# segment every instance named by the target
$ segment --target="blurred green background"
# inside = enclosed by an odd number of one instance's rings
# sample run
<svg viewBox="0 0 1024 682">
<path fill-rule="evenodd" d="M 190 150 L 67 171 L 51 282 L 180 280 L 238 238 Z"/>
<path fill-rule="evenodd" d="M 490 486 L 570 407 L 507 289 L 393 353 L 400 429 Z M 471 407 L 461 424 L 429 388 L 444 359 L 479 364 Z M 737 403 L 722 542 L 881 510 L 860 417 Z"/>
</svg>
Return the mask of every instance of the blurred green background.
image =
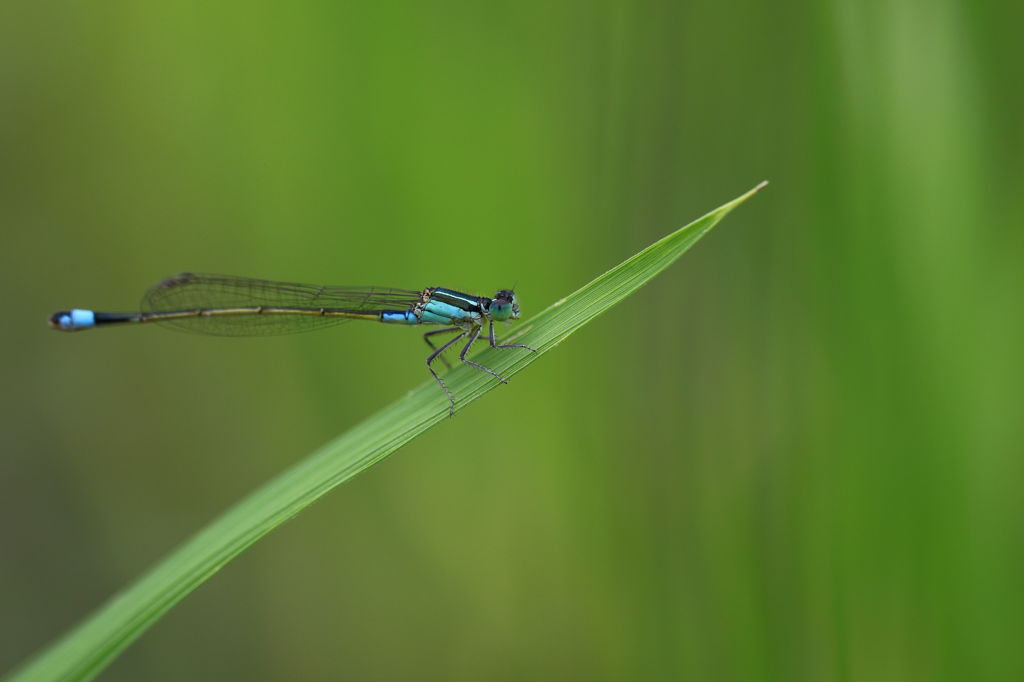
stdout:
<svg viewBox="0 0 1024 682">
<path fill-rule="evenodd" d="M 47 315 L 69 305 L 128 311 L 149 284 L 183 269 L 336 284 L 441 285 L 485 293 L 517 283 L 526 318 L 638 250 L 766 178 L 773 182 L 665 274 L 526 371 L 273 533 L 175 608 L 104 673 L 103 680 L 664 680 L 1007 680 L 1024 678 L 1022 361 L 1022 162 L 1020 6 L 951 0 L 536 3 L 96 3 L 8 1 L 0 5 L 0 261 L 6 310 L 0 346 L 0 669 L 8 670 L 70 627 L 241 496 L 426 378 L 418 333 L 363 324 L 297 337 L 219 340 L 140 327 L 66 336 L 46 329 Z"/>
</svg>

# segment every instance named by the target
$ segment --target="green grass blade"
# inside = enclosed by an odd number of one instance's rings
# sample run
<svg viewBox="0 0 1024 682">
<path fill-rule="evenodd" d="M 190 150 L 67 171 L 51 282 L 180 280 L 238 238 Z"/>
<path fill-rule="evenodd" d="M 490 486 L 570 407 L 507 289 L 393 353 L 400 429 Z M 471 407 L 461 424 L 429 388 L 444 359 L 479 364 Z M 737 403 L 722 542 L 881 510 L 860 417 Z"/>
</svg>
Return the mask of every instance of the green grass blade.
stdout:
<svg viewBox="0 0 1024 682">
<path fill-rule="evenodd" d="M 11 680 L 80 680 L 95 676 L 161 616 L 249 546 L 342 483 L 376 463 L 448 416 L 448 406 L 434 381 L 428 380 L 403 398 L 369 418 L 248 496 L 188 541 L 134 583 L 115 596 L 88 619 L 14 674 Z M 662 239 L 618 265 L 524 323 L 512 334 L 516 341 L 537 348 L 539 352 L 485 350 L 476 359 L 506 377 L 514 375 L 668 267 L 727 214 L 766 184 L 762 184 Z M 458 402 L 458 411 L 499 385 L 491 376 L 461 365 L 445 377 Z"/>
</svg>

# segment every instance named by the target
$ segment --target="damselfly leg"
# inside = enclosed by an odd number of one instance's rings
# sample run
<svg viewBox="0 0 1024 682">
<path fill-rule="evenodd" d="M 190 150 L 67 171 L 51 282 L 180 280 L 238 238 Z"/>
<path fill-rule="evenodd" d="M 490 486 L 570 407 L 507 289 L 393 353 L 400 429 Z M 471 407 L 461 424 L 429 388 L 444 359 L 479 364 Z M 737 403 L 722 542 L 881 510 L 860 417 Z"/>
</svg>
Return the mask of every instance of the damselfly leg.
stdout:
<svg viewBox="0 0 1024 682">
<path fill-rule="evenodd" d="M 432 367 L 431 364 L 438 356 L 465 336 L 465 331 L 453 338 L 429 355 L 426 361 L 427 368 L 438 383 L 448 398 L 450 403 L 450 416 L 454 415 L 455 400 L 444 382 Z"/>
<path fill-rule="evenodd" d="M 521 344 L 497 344 L 495 335 L 494 322 L 492 320 L 489 326 L 489 340 L 491 348 L 521 348 L 526 349 L 532 352 L 537 352 L 537 349 Z"/>
<path fill-rule="evenodd" d="M 482 327 L 476 327 L 470 334 L 470 338 L 460 353 L 459 358 L 464 363 L 490 374 L 506 385 L 508 381 L 491 369 L 467 359 L 466 356 L 473 344 L 477 339 L 482 331 Z"/>
<path fill-rule="evenodd" d="M 469 331 L 464 331 L 458 327 L 435 330 L 423 334 L 424 340 L 434 351 L 427 357 L 426 364 L 431 374 L 441 387 L 450 402 L 449 415 L 454 416 L 455 400 L 445 383 L 431 365 L 433 361 L 439 358 L 450 368 L 442 353 L 453 345 L 467 336 L 470 337 L 459 354 L 460 361 L 475 368 L 491 375 L 506 385 L 507 380 L 492 369 L 470 360 L 466 357 L 482 332 L 482 326 L 478 326 Z M 491 347 L 500 349 L 509 348 L 523 348 L 535 352 L 536 349 L 520 344 L 497 344 L 495 337 L 494 326 L 491 322 L 489 332 L 489 339 Z M 438 348 L 433 344 L 429 337 L 435 334 L 462 332 Z"/>
<path fill-rule="evenodd" d="M 422 334 L 423 339 L 432 350 L 437 350 L 437 348 L 429 337 L 435 335 L 463 331 L 458 327 L 451 327 L 442 329 L 429 331 Z M 443 355 L 439 357 L 444 364 L 445 364 L 446 368 L 451 369 L 451 365 Z"/>
</svg>

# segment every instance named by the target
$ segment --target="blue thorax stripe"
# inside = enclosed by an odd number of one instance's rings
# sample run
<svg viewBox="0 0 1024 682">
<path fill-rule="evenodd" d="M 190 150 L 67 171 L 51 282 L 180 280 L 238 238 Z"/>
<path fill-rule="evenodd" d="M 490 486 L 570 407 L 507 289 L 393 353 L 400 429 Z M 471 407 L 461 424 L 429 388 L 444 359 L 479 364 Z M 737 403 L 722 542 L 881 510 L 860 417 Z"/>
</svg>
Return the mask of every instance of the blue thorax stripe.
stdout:
<svg viewBox="0 0 1024 682">
<path fill-rule="evenodd" d="M 481 301 L 480 297 L 470 295 L 452 290 L 440 288 L 437 288 L 432 291 L 431 301 L 438 301 L 452 306 L 468 312 L 482 312 Z"/>
</svg>

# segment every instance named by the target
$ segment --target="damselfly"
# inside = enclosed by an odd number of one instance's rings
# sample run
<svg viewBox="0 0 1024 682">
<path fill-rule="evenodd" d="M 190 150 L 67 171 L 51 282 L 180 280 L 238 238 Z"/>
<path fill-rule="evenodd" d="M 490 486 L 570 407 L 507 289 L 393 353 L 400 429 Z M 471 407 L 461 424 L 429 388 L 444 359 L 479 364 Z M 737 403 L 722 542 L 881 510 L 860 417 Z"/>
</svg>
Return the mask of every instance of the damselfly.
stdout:
<svg viewBox="0 0 1024 682">
<path fill-rule="evenodd" d="M 269 335 L 305 331 L 351 320 L 367 320 L 400 325 L 440 325 L 444 327 L 425 332 L 422 336 L 432 351 L 425 361 L 428 369 L 450 402 L 449 414 L 454 415 L 455 399 L 431 364 L 439 357 L 450 367 L 441 354 L 462 339 L 468 339 L 458 355 L 462 362 L 490 374 L 503 383 L 508 381 L 492 370 L 465 357 L 487 324 L 490 347 L 537 350 L 521 344 L 497 344 L 494 323 L 518 318 L 520 313 L 514 291 L 501 289 L 491 298 L 474 296 L 443 288 L 431 287 L 419 291 L 376 287 L 319 286 L 208 274 L 184 273 L 164 280 L 150 288 L 143 299 L 140 313 L 107 313 L 81 309 L 57 312 L 50 317 L 50 326 L 61 331 L 79 331 L 95 327 L 127 323 L 156 323 L 190 332 L 227 336 Z M 434 344 L 432 337 L 451 333 L 458 334 L 439 347 Z"/>
</svg>

